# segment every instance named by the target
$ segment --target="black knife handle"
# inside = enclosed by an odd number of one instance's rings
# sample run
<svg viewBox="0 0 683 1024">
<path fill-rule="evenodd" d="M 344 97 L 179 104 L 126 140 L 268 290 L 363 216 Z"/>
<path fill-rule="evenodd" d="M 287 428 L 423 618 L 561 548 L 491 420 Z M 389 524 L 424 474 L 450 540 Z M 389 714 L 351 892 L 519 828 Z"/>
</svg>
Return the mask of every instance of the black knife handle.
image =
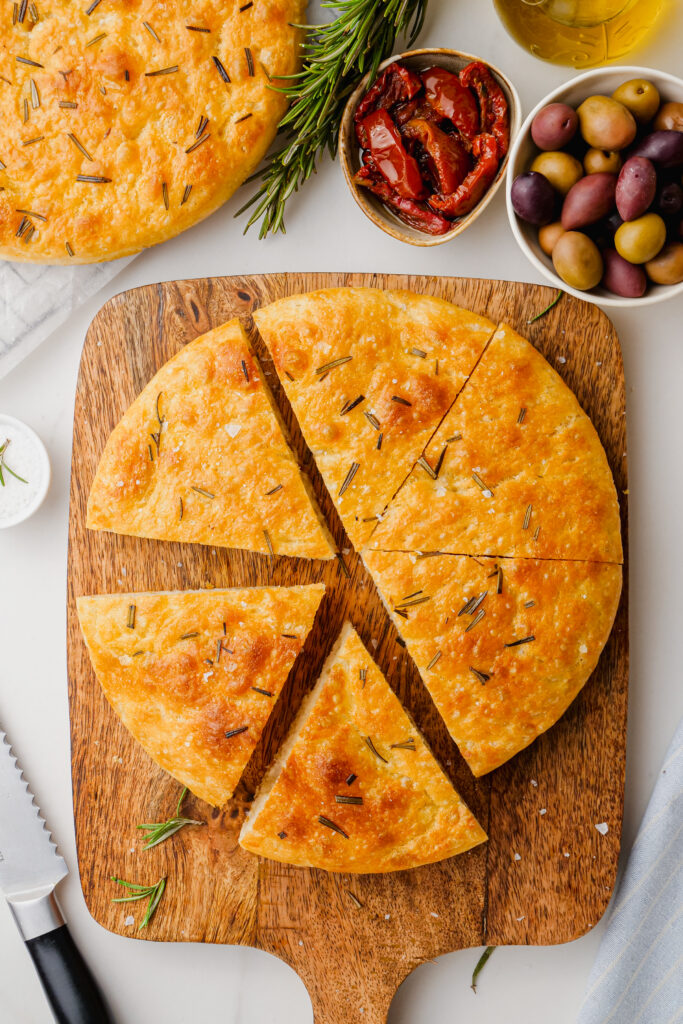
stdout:
<svg viewBox="0 0 683 1024">
<path fill-rule="evenodd" d="M 113 1020 L 106 1007 L 95 980 L 73 941 L 66 924 L 25 941 L 46 994 L 57 1024 L 113 1024 Z"/>
</svg>

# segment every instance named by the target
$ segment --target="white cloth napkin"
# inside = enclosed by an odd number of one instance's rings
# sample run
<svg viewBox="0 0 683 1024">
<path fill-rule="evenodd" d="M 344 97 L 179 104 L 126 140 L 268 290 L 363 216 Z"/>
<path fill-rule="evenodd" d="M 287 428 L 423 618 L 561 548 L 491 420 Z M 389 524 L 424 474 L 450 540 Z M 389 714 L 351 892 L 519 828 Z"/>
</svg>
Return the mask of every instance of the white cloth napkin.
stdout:
<svg viewBox="0 0 683 1024">
<path fill-rule="evenodd" d="M 129 257 L 111 262 L 72 266 L 48 266 L 36 264 L 0 261 L 0 379 L 4 376 L 32 351 L 80 305 L 93 295 L 122 270 L 135 257 Z"/>
<path fill-rule="evenodd" d="M 613 900 L 607 926 L 576 1024 L 683 1024 L 683 853 L 681 839 L 683 824 L 683 721 L 673 739 Z"/>
</svg>

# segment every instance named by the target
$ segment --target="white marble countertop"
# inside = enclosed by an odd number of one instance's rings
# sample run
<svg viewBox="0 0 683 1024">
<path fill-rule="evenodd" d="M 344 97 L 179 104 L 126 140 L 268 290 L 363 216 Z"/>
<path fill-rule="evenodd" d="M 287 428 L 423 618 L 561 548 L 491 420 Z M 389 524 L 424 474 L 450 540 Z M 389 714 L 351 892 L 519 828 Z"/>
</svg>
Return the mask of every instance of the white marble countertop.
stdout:
<svg viewBox="0 0 683 1024">
<path fill-rule="evenodd" d="M 68 921 L 121 1024 L 184 1024 L 217 1020 L 232 1024 L 304 1024 L 312 1019 L 305 987 L 288 967 L 260 951 L 218 946 L 145 943 L 109 934 L 90 919 L 78 883 L 71 800 L 65 643 L 66 550 L 73 399 L 81 347 L 88 323 L 105 299 L 121 290 L 164 279 L 288 270 L 408 272 L 542 281 L 518 250 L 508 227 L 501 192 L 469 232 L 443 246 L 420 251 L 382 235 L 363 216 L 346 190 L 339 165 L 324 161 L 318 174 L 288 206 L 288 234 L 260 243 L 252 230 L 245 238 L 232 214 L 245 199 L 239 197 L 204 223 L 171 242 L 141 255 L 0 384 L 0 410 L 26 420 L 44 438 L 53 464 L 53 483 L 44 507 L 28 523 L 0 533 L 0 713 L 72 872 L 59 893 Z M 624 847 L 629 848 L 665 751 L 682 710 L 679 639 L 683 558 L 679 532 L 683 502 L 681 391 L 683 376 L 683 295 L 665 304 L 612 315 L 623 345 L 628 388 L 632 648 Z M 390 1024 L 467 1020 L 471 1024 L 546 1024 L 550 1005 L 554 1024 L 573 1023 L 603 929 L 599 924 L 590 934 L 564 947 L 498 949 L 482 975 L 476 997 L 468 986 L 478 950 L 460 951 L 423 966 L 403 985 L 392 1006 Z M 516 82 L 525 111 L 569 76 L 567 70 L 538 63 L 510 41 L 498 23 L 490 0 L 432 0 L 421 42 L 474 52 L 500 66 Z M 0 1018 L 8 1024 L 47 1024 L 52 1019 L 32 965 L 5 906 L 0 899 Z M 676 2 L 666 29 L 631 61 L 680 74 L 683 4 Z"/>
</svg>

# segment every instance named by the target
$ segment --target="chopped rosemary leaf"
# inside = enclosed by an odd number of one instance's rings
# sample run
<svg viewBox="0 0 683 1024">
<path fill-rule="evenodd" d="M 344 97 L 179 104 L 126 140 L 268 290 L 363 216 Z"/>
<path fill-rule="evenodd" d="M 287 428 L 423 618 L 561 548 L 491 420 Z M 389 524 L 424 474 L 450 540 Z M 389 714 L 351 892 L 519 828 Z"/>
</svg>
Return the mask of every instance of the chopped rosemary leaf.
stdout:
<svg viewBox="0 0 683 1024">
<path fill-rule="evenodd" d="M 417 459 L 417 465 L 424 469 L 427 473 L 432 479 L 436 480 L 438 475 L 435 469 L 433 469 L 424 456 Z"/>
<path fill-rule="evenodd" d="M 533 535 L 533 540 L 537 542 L 540 532 L 541 528 L 539 524 L 536 528 Z"/>
<path fill-rule="evenodd" d="M 400 608 L 395 608 L 394 610 L 396 614 L 407 620 L 409 617 L 407 611 L 404 610 Z"/>
<path fill-rule="evenodd" d="M 362 402 L 366 399 L 364 395 L 360 395 L 353 400 L 347 400 L 344 404 L 340 412 L 340 415 L 344 415 L 346 414 L 355 408 Z"/>
<path fill-rule="evenodd" d="M 227 71 L 221 61 L 217 56 L 212 56 L 213 63 L 217 69 L 219 74 L 222 79 L 226 84 L 230 84 L 231 80 Z"/>
<path fill-rule="evenodd" d="M 236 119 L 235 119 L 234 123 L 237 124 L 241 123 L 245 121 L 253 116 L 253 112 L 250 112 L 246 114 Z"/>
<path fill-rule="evenodd" d="M 298 636 L 294 634 L 290 634 L 282 633 L 281 636 L 285 638 L 290 639 L 299 640 Z"/>
<path fill-rule="evenodd" d="M 479 682 L 483 685 L 492 677 L 488 674 L 473 667 L 474 666 L 469 666 L 469 671 L 477 678 Z"/>
<path fill-rule="evenodd" d="M 417 590 L 419 591 L 412 592 L 408 595 L 405 596 L 400 603 L 403 603 L 403 601 L 406 601 L 423 593 L 422 589 Z"/>
<path fill-rule="evenodd" d="M 152 463 L 154 460 L 154 456 L 152 447 L 149 443 L 148 446 L 149 459 Z"/>
<path fill-rule="evenodd" d="M 179 497 L 179 521 L 182 521 L 184 512 L 183 499 Z"/>
<path fill-rule="evenodd" d="M 131 629 L 135 629 L 136 609 L 136 605 L 130 604 L 128 610 L 127 623 L 127 627 Z"/>
<path fill-rule="evenodd" d="M 31 103 L 33 109 L 39 109 L 41 104 L 40 103 L 40 98 L 38 90 L 35 81 L 32 79 L 30 79 L 30 83 Z"/>
<path fill-rule="evenodd" d="M 468 614 L 473 615 L 487 596 L 488 590 L 478 595 L 474 600 L 468 613 Z"/>
<path fill-rule="evenodd" d="M 201 115 L 198 124 L 195 134 L 195 138 L 201 137 L 204 132 L 204 130 L 208 124 L 209 119 L 205 115 Z"/>
<path fill-rule="evenodd" d="M 270 491 L 265 492 L 265 496 L 270 496 L 276 493 L 283 488 L 283 484 L 279 484 L 274 487 L 269 490 Z"/>
<path fill-rule="evenodd" d="M 193 485 L 191 488 L 192 490 L 201 495 L 210 499 L 215 499 L 215 495 L 207 490 Z"/>
<path fill-rule="evenodd" d="M 410 600 L 404 600 L 400 602 L 397 608 L 405 609 L 422 604 L 429 601 L 431 599 L 429 595 L 426 595 L 421 597 L 416 597 Z"/>
<path fill-rule="evenodd" d="M 30 139 L 22 141 L 21 145 L 24 147 L 34 144 L 40 141 L 44 140 L 45 136 L 44 135 L 40 135 Z"/>
<path fill-rule="evenodd" d="M 249 77 L 254 77 L 254 66 L 253 57 L 251 51 L 249 47 L 244 48 L 247 64 Z"/>
<path fill-rule="evenodd" d="M 351 901 L 357 909 L 363 909 L 363 904 L 353 892 L 347 888 L 343 891 L 345 891 Z M 253 6 L 250 2 L 247 7 Z"/>
<path fill-rule="evenodd" d="M 470 624 L 466 627 L 465 632 L 468 632 L 472 629 L 482 620 L 486 613 L 484 609 L 480 609 Z"/>
<path fill-rule="evenodd" d="M 59 102 L 59 107 L 65 109 L 77 109 L 78 105 L 77 102 L 64 100 Z"/>
<path fill-rule="evenodd" d="M 210 33 L 211 31 L 209 28 L 197 26 L 189 25 L 185 25 L 186 29 L 190 31 L 198 32 L 203 33 Z"/>
<path fill-rule="evenodd" d="M 92 0 L 92 2 L 85 12 L 86 16 L 90 16 L 97 7 L 103 0 Z"/>
<path fill-rule="evenodd" d="M 15 57 L 16 62 L 28 65 L 34 67 L 43 69 L 44 65 L 25 57 Z"/>
<path fill-rule="evenodd" d="M 527 411 L 525 407 L 521 407 L 517 420 L 517 424 L 522 424 L 524 420 Z"/>
<path fill-rule="evenodd" d="M 335 555 L 342 569 L 343 574 L 348 578 L 351 578 L 351 574 L 345 562 L 341 553 L 337 552 Z"/>
<path fill-rule="evenodd" d="M 505 643 L 504 645 L 506 648 L 510 648 L 525 644 L 531 642 L 535 640 L 535 636 L 531 635 L 524 638 L 519 639 L 509 643 Z"/>
<path fill-rule="evenodd" d="M 477 962 L 473 972 L 471 984 L 472 991 L 476 993 L 478 977 L 489 958 L 496 947 L 492 946 L 488 946 Z"/>
<path fill-rule="evenodd" d="M 74 255 L 74 251 L 69 241 L 65 242 L 65 247 L 67 254 L 71 257 L 75 256 Z"/>
<path fill-rule="evenodd" d="M 106 183 L 110 183 L 113 179 L 102 176 L 76 175 L 76 182 L 91 183 L 102 184 Z"/>
<path fill-rule="evenodd" d="M 198 631 L 192 631 L 184 634 L 179 637 L 179 640 L 184 640 L 196 637 L 200 635 Z"/>
<path fill-rule="evenodd" d="M 155 77 L 162 76 L 178 72 L 179 68 L 180 67 L 177 65 L 172 66 L 156 70 L 152 72 L 146 72 L 144 77 Z"/>
<path fill-rule="evenodd" d="M 182 199 L 180 204 L 181 206 L 185 204 L 189 198 L 191 192 L 193 187 L 191 183 L 185 186 L 185 187 Z"/>
<path fill-rule="evenodd" d="M 488 487 L 482 479 L 476 472 L 472 472 L 471 476 L 474 481 L 477 485 L 482 491 L 487 496 L 492 494 L 492 489 Z"/>
<path fill-rule="evenodd" d="M 94 162 L 93 158 L 87 150 L 74 133 L 70 132 L 66 134 L 70 140 L 76 147 L 89 161 Z"/>
<path fill-rule="evenodd" d="M 539 313 L 527 321 L 527 324 L 532 324 L 544 316 L 560 301 L 561 297 L 565 294 L 563 290 L 558 290 L 557 294 L 551 302 Z"/>
<path fill-rule="evenodd" d="M 166 210 L 169 210 L 169 202 L 168 187 L 166 182 L 162 182 L 162 199 Z"/>
<path fill-rule="evenodd" d="M 447 446 L 444 446 L 437 460 L 436 466 L 434 468 L 435 473 L 437 478 L 438 478 L 441 469 L 446 455 L 447 450 Z"/>
<path fill-rule="evenodd" d="M 356 462 L 352 462 L 351 466 L 344 480 L 338 493 L 338 497 L 342 496 L 351 483 L 357 472 L 360 467 L 360 464 Z"/>
<path fill-rule="evenodd" d="M 88 42 L 86 43 L 84 48 L 88 48 L 96 44 L 106 37 L 107 33 L 100 33 Z"/>
<path fill-rule="evenodd" d="M 155 41 L 160 43 L 161 41 L 156 32 L 149 22 L 143 21 L 142 23 L 144 28 L 145 28 Z"/>
<path fill-rule="evenodd" d="M 394 402 L 406 406 L 412 406 L 411 402 L 399 396 L 394 395 L 391 399 Z"/>
<path fill-rule="evenodd" d="M 29 242 L 33 236 L 36 230 L 35 226 L 31 224 L 27 230 L 24 234 L 23 239 L 23 243 L 25 244 Z"/>
<path fill-rule="evenodd" d="M 274 556 L 274 552 L 272 542 L 269 534 L 267 530 L 264 529 L 262 530 L 268 551 L 269 557 L 272 560 Z"/>
<path fill-rule="evenodd" d="M 287 835 L 286 831 L 282 830 L 278 833 L 278 838 L 283 839 L 284 839 L 288 836 Z"/>
<path fill-rule="evenodd" d="M 47 221 L 47 217 L 34 211 L 22 209 L 17 208 L 15 212 L 21 213 L 27 216 L 44 222 Z"/>
<path fill-rule="evenodd" d="M 185 151 L 186 154 L 192 153 L 196 149 L 205 142 L 211 137 L 210 133 L 204 135 L 188 147 Z"/>
<path fill-rule="evenodd" d="M 535 605 L 535 601 L 534 600 L 530 600 L 530 601 L 525 602 L 524 607 L 527 608 L 533 607 Z"/>
<path fill-rule="evenodd" d="M 398 743 L 394 743 L 390 745 L 391 749 L 404 749 L 409 750 L 414 752 L 416 749 L 415 744 L 415 740 L 412 738 L 409 739 Z"/>
<path fill-rule="evenodd" d="M 226 731 L 224 734 L 225 738 L 231 738 L 235 736 L 243 733 L 248 730 L 248 726 L 246 725 L 230 730 Z"/>
<path fill-rule="evenodd" d="M 23 115 L 22 120 L 24 124 L 28 122 L 29 118 L 29 112 L 28 99 L 24 98 L 23 101 Z"/>
<path fill-rule="evenodd" d="M 370 736 L 365 737 L 366 744 L 374 755 L 385 764 L 389 763 L 387 759 L 383 757 L 374 744 Z"/>
<path fill-rule="evenodd" d="M 460 433 L 456 433 L 451 437 L 446 439 L 446 444 L 449 444 L 462 439 L 462 434 Z"/>
<path fill-rule="evenodd" d="M 438 650 L 426 667 L 427 671 L 434 667 L 439 660 L 441 658 L 442 654 L 441 650 Z"/>
<path fill-rule="evenodd" d="M 335 795 L 335 800 L 338 804 L 357 805 L 363 805 L 363 799 L 361 796 L 341 795 Z"/>
<path fill-rule="evenodd" d="M 532 504 L 528 504 L 525 514 L 522 529 L 527 530 L 529 526 L 532 512 Z"/>
<path fill-rule="evenodd" d="M 418 348 L 413 347 L 415 348 L 411 348 L 410 353 L 421 358 L 426 358 L 427 354 L 426 352 Z"/>
<path fill-rule="evenodd" d="M 357 779 L 357 775 L 353 774 L 349 775 L 345 781 L 348 786 L 352 785 L 353 782 Z"/>
<path fill-rule="evenodd" d="M 251 689 L 258 693 L 267 697 L 272 698 L 273 694 L 272 692 L 262 688 L 256 686 L 252 686 Z"/>
<path fill-rule="evenodd" d="M 368 411 L 364 411 L 364 415 L 368 421 L 372 425 L 374 429 L 379 431 L 380 428 L 380 424 L 378 420 L 372 413 Z"/>
<path fill-rule="evenodd" d="M 345 839 L 349 839 L 349 835 L 337 824 L 323 815 L 318 815 L 318 822 L 328 828 L 344 837 Z"/>
<path fill-rule="evenodd" d="M 383 432 L 380 432 L 378 438 L 376 446 L 376 450 L 381 450 L 383 439 Z"/>
<path fill-rule="evenodd" d="M 366 682 L 367 676 L 367 668 L 360 668 L 359 671 L 359 678 L 362 683 L 364 688 Z"/>
<path fill-rule="evenodd" d="M 315 369 L 315 375 L 321 375 L 336 367 L 351 361 L 352 355 L 341 357 L 334 360 Z"/>
</svg>

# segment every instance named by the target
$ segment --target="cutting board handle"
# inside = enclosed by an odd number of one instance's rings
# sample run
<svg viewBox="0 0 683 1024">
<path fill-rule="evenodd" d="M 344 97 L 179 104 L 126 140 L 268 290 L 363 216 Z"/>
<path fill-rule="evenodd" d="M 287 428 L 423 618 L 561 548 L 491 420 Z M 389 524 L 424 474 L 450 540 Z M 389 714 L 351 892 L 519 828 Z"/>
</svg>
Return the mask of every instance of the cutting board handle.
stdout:
<svg viewBox="0 0 683 1024">
<path fill-rule="evenodd" d="M 331 970 L 316 973 L 314 966 L 304 979 L 312 1002 L 314 1024 L 386 1024 L 392 1001 L 400 984 L 416 964 L 400 964 L 386 961 L 382 955 L 376 956 L 370 951 L 361 959 L 347 965 L 348 969 L 340 970 L 335 963 Z"/>
</svg>

